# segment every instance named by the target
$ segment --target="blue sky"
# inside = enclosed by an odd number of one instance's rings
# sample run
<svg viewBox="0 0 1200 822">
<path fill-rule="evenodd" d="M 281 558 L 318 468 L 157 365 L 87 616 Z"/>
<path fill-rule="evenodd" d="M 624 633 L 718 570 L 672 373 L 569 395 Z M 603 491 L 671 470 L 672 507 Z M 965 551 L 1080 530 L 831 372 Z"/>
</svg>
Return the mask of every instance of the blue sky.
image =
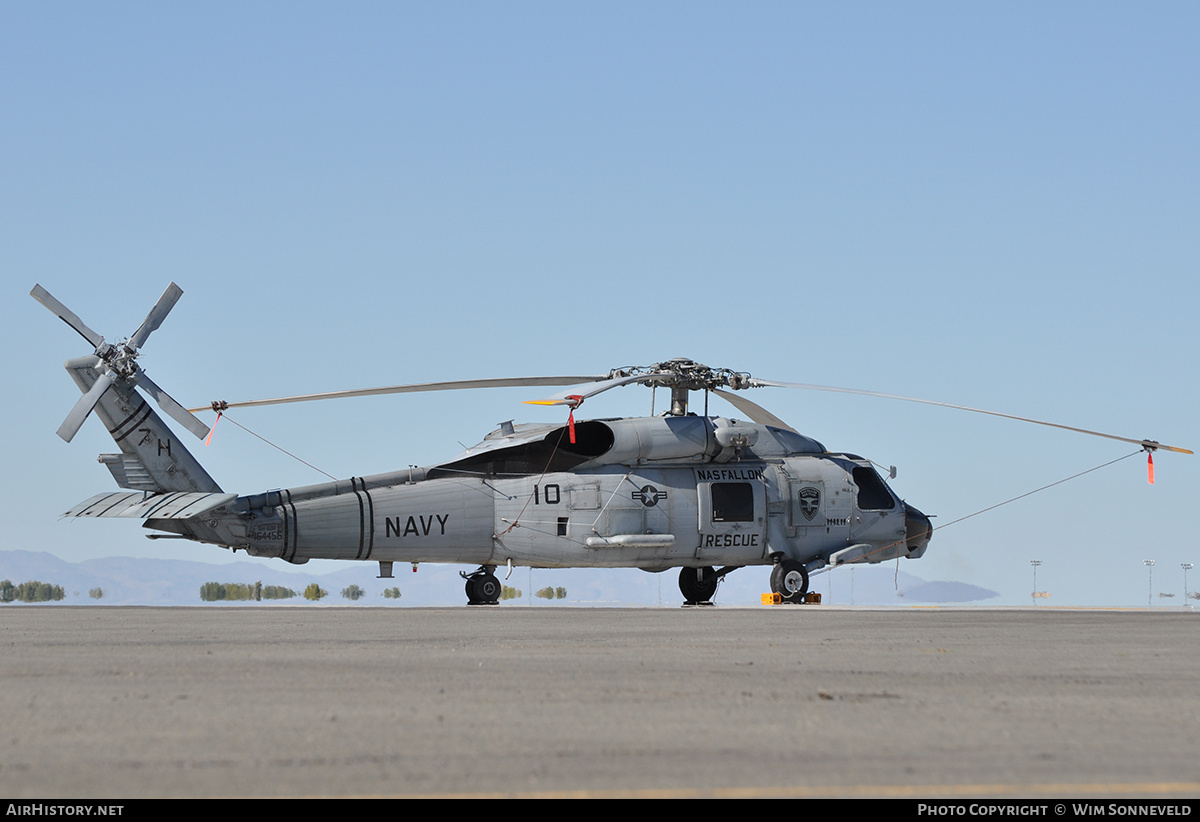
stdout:
<svg viewBox="0 0 1200 822">
<path fill-rule="evenodd" d="M 682 356 L 776 380 L 846 386 L 968 405 L 1197 448 L 1195 372 L 1200 108 L 1199 10 L 1194 3 L 502 3 L 10 4 L 0 5 L 0 232 L 7 296 L 0 305 L 8 358 L 2 549 L 42 549 L 71 560 L 112 555 L 228 558 L 222 549 L 147 541 L 132 521 L 61 522 L 59 512 L 113 483 L 94 457 L 113 445 L 94 419 L 68 447 L 54 433 L 77 397 L 61 363 L 88 346 L 27 295 L 39 282 L 108 339 L 130 335 L 170 280 L 186 293 L 140 358 L 145 371 L 184 404 L 435 380 L 605 371 Z M 1053 604 L 1145 604 L 1145 559 L 1156 559 L 1156 587 L 1182 595 L 1181 561 L 1200 561 L 1195 522 L 1200 458 L 1159 454 L 1152 488 L 1140 456 L 937 533 L 925 559 L 902 567 L 927 579 L 957 579 L 1001 592 L 1003 602 L 1027 603 L 1033 558 Z M 750 397 L 830 447 L 898 466 L 896 492 L 943 523 L 1132 452 L 1133 447 L 992 418 L 866 398 L 763 389 Z M 557 421 L 560 411 L 521 405 L 529 391 L 494 391 L 353 400 L 241 412 L 238 421 L 339 477 L 445 460 L 504 420 Z M 321 481 L 321 476 L 227 425 L 199 456 L 225 489 L 245 493 Z M 650 410 L 645 389 L 627 388 L 588 401 L 579 416 L 634 415 Z"/>
</svg>

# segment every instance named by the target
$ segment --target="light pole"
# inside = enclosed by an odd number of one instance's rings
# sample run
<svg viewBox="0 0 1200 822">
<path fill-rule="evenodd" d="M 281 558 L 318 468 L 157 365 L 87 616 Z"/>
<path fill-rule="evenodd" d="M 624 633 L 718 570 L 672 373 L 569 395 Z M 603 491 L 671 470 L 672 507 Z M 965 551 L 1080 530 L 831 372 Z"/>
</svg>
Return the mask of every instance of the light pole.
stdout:
<svg viewBox="0 0 1200 822">
<path fill-rule="evenodd" d="M 1033 590 L 1031 596 L 1031 602 L 1035 607 L 1038 593 L 1036 578 L 1037 567 L 1041 565 L 1043 561 L 1037 560 L 1031 560 L 1031 565 L 1033 568 Z"/>
<path fill-rule="evenodd" d="M 1143 561 L 1148 569 L 1148 607 L 1152 607 L 1152 569 L 1155 563 L 1155 560 L 1148 559 Z"/>
</svg>

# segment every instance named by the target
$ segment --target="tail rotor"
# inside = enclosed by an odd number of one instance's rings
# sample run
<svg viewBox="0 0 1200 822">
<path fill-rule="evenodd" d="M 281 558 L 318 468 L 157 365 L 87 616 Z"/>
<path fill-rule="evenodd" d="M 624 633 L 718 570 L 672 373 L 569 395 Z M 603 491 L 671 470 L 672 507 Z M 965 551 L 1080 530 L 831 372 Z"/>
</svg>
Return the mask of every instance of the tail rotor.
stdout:
<svg viewBox="0 0 1200 822">
<path fill-rule="evenodd" d="M 76 315 L 39 285 L 35 285 L 29 294 L 92 344 L 98 361 L 95 369 L 98 373 L 97 379 L 75 405 L 58 430 L 57 434 L 69 443 L 100 400 L 111 387 L 120 380 L 138 386 L 151 395 L 163 410 L 199 438 L 203 439 L 208 433 L 208 427 L 190 413 L 149 378 L 136 362 L 141 348 L 152 333 L 157 330 L 183 293 L 173 281 L 160 297 L 143 322 L 130 338 L 111 344 L 90 328 Z"/>
</svg>

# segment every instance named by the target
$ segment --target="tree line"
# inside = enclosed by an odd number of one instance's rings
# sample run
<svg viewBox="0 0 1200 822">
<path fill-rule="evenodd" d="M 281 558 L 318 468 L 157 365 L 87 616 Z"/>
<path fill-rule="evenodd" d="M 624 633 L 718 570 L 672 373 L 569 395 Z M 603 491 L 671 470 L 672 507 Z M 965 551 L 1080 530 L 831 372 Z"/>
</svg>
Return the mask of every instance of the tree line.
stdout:
<svg viewBox="0 0 1200 822">
<path fill-rule="evenodd" d="M 34 580 L 15 585 L 8 579 L 0 581 L 0 603 L 10 603 L 15 601 L 28 602 L 37 602 L 58 601 L 63 599 L 65 595 L 64 589 L 60 586 Z"/>
<path fill-rule="evenodd" d="M 202 601 L 210 602 L 221 601 L 255 601 L 288 599 L 301 595 L 292 589 L 281 586 L 265 585 L 260 581 L 253 584 L 206 582 L 200 586 L 200 597 Z M 316 583 L 311 583 L 304 589 L 302 596 L 309 601 L 318 601 L 328 596 L 328 592 Z M 367 594 L 360 586 L 353 584 L 341 590 L 341 596 L 351 601 L 357 601 Z M 391 599 L 399 599 L 401 595 L 399 587 L 393 587 L 382 592 L 383 597 Z"/>
<path fill-rule="evenodd" d="M 200 597 L 202 601 L 254 601 L 288 599 L 298 595 L 294 590 L 282 586 L 268 585 L 264 586 L 261 581 L 251 584 L 206 582 L 200 586 Z"/>
<path fill-rule="evenodd" d="M 200 586 L 200 599 L 205 602 L 228 601 L 254 601 L 290 599 L 300 595 L 294 590 L 283 586 L 264 585 L 259 581 L 252 584 L 207 582 Z M 0 603 L 61 601 L 66 596 L 61 586 L 35 580 L 18 584 L 3 579 L 0 583 Z M 329 592 L 312 582 L 301 594 L 307 599 L 315 602 L 327 597 Z M 545 599 L 563 599 L 567 595 L 564 587 L 547 587 L 537 591 L 535 596 Z M 359 601 L 367 593 L 359 586 L 353 584 L 341 590 L 342 597 L 351 601 Z M 519 589 L 503 586 L 501 599 L 521 599 L 522 593 Z M 398 586 L 383 590 L 382 596 L 389 599 L 398 599 L 402 596 Z M 100 599 L 104 597 L 102 588 L 94 588 L 88 591 L 91 598 Z"/>
</svg>

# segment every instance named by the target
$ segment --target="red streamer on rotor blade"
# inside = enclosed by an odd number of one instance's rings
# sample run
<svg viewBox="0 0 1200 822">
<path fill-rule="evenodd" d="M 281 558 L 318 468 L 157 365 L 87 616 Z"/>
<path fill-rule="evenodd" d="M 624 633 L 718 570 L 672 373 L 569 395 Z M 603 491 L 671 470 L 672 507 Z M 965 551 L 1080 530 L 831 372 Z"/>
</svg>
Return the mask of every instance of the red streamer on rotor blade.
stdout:
<svg viewBox="0 0 1200 822">
<path fill-rule="evenodd" d="M 205 440 L 205 447 L 209 446 L 212 438 L 215 431 L 215 428 L 221 417 L 221 412 L 218 412 L 217 417 L 208 435 Z"/>
<path fill-rule="evenodd" d="M 1154 468 L 1152 456 L 1152 452 L 1148 452 L 1148 481 L 1152 486 L 1155 482 L 1154 473 Z"/>
<path fill-rule="evenodd" d="M 575 423 L 573 413 L 574 408 L 582 404 L 584 398 L 580 395 L 567 395 L 566 399 L 569 401 L 569 415 L 568 420 L 569 440 L 571 444 L 576 444 L 575 427 Z"/>
</svg>

